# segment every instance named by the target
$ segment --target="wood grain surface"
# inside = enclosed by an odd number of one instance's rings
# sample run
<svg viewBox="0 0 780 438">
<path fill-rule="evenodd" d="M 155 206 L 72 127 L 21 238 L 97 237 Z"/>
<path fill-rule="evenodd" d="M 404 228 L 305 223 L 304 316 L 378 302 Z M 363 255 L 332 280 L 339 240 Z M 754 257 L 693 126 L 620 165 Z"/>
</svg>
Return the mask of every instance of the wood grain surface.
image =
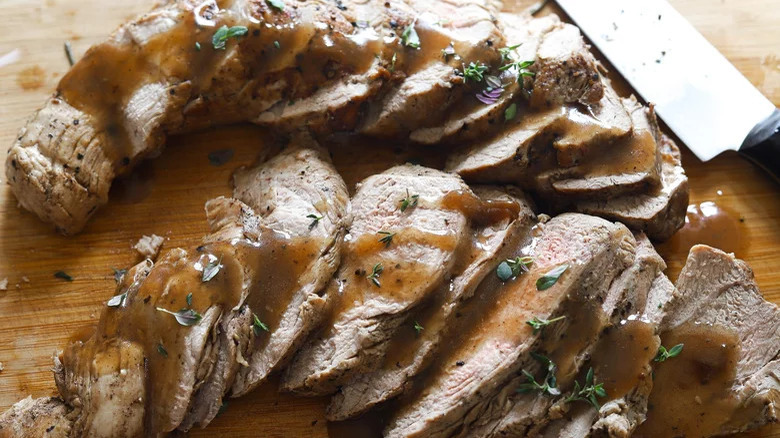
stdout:
<svg viewBox="0 0 780 438">
<path fill-rule="evenodd" d="M 56 393 L 50 371 L 52 352 L 62 347 L 72 332 L 95 323 L 107 299 L 114 294 L 113 268 L 127 267 L 139 260 L 131 247 L 141 235 L 154 233 L 165 237 L 164 249 L 195 245 L 207 230 L 202 205 L 211 197 L 230 194 L 229 179 L 236 166 L 249 164 L 269 142 L 267 135 L 257 127 L 240 124 L 172 138 L 164 154 L 135 173 L 130 181 L 112 189 L 112 200 L 93 219 L 82 234 L 69 238 L 59 236 L 34 216 L 20 209 L 5 183 L 0 188 L 0 283 L 7 277 L 8 289 L 0 292 L 0 360 L 5 368 L 0 373 L 0 411 L 27 395 L 38 397 Z M 152 0 L 0 0 L 3 16 L 0 28 L 0 150 L 8 148 L 27 117 L 39 106 L 68 68 L 62 44 L 70 40 L 76 59 L 91 45 L 104 39 L 117 25 L 150 8 Z M 780 187 L 733 153 L 703 164 L 686 151 L 683 161 L 691 182 L 691 203 L 713 202 L 724 210 L 728 237 L 713 232 L 706 238 L 714 243 L 722 243 L 750 264 L 766 298 L 780 303 Z M 675 0 L 674 5 L 776 105 L 780 102 L 780 10 L 775 2 L 763 0 Z M 268 385 L 248 397 L 230 401 L 228 409 L 207 430 L 192 432 L 191 436 L 326 437 L 328 432 L 322 399 L 302 399 L 278 394 Z M 389 149 L 364 147 L 335 150 L 335 162 L 350 185 L 372 173 L 418 155 L 415 150 L 396 154 Z M 674 280 L 690 245 L 680 238 L 659 248 L 669 262 L 669 273 Z M 210 151 L 232 147 L 236 155 L 224 166 L 210 166 L 207 156 Z M 780 438 L 780 427 L 772 426 L 743 436 Z M 60 269 L 74 278 L 71 283 L 53 276 Z"/>
</svg>

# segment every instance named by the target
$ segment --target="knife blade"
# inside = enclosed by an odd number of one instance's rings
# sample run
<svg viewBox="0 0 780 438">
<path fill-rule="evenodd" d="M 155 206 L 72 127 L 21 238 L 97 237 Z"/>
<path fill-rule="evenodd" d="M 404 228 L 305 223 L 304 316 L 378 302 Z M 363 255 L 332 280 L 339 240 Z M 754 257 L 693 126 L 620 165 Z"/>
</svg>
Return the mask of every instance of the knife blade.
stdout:
<svg viewBox="0 0 780 438">
<path fill-rule="evenodd" d="M 572 19 L 645 101 L 655 104 L 656 112 L 697 157 L 706 162 L 725 150 L 738 150 L 759 161 L 777 175 L 780 170 L 780 111 L 762 94 L 680 14 L 665 0 L 557 0 L 558 4 Z"/>
</svg>

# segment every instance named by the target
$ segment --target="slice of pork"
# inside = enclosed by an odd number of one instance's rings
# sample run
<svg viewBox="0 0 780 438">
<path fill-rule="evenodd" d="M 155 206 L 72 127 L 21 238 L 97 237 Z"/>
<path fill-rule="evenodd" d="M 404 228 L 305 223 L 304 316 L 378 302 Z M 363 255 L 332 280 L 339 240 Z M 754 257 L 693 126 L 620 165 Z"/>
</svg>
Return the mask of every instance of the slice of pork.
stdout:
<svg viewBox="0 0 780 438">
<path fill-rule="evenodd" d="M 461 332 L 452 337 L 452 345 L 440 358 L 425 378 L 420 390 L 402 405 L 386 430 L 387 437 L 448 436 L 465 430 L 464 425 L 469 423 L 496 391 L 523 368 L 534 371 L 538 367 L 530 354 L 542 346 L 541 338 L 525 322 L 534 318 L 550 319 L 571 309 L 583 317 L 596 313 L 589 305 L 604 299 L 612 279 L 633 262 L 636 241 L 626 228 L 594 217 L 576 214 L 564 214 L 541 226 L 540 233 L 524 253 L 535 258 L 531 270 L 502 286 L 497 278 L 487 277 L 486 289 L 480 292 L 482 308 L 464 310 L 463 315 L 473 315 L 468 321 L 462 320 Z M 537 281 L 563 264 L 568 266 L 554 285 L 544 290 L 538 290 Z M 548 344 L 547 348 L 554 348 L 558 341 Z"/>
<path fill-rule="evenodd" d="M 223 403 L 222 398 L 229 390 L 236 396 L 246 393 L 264 381 L 268 374 L 280 368 L 310 332 L 322 319 L 325 300 L 320 294 L 340 262 L 342 241 L 346 226 L 351 222 L 347 189 L 324 150 L 315 147 L 307 137 L 297 137 L 294 141 L 295 146 L 274 157 L 262 165 L 237 171 L 234 177 L 234 196 L 257 212 L 255 219 L 263 226 L 288 236 L 304 236 L 318 243 L 306 249 L 309 253 L 296 286 L 282 296 L 247 296 L 243 305 L 222 317 L 218 331 L 215 368 L 203 382 L 190 405 L 190 411 L 178 429 L 185 430 L 196 424 L 204 427 L 215 417 Z M 205 242 L 242 238 L 242 230 L 232 225 L 242 221 L 228 219 L 241 214 L 240 201 L 218 198 L 207 203 L 207 214 L 213 233 Z M 271 308 L 273 325 L 268 319 L 264 321 L 271 333 L 253 329 L 254 316 L 251 309 Z M 262 277 L 254 281 L 273 281 Z"/>
<path fill-rule="evenodd" d="M 330 394 L 350 376 L 378 365 L 387 347 L 387 342 L 406 319 L 413 308 L 430 296 L 445 279 L 454 266 L 460 248 L 469 243 L 467 214 L 444 203 L 449 193 L 471 193 L 470 189 L 455 175 L 414 165 L 402 165 L 366 179 L 360 184 L 351 204 L 355 218 L 346 241 L 345 257 L 336 279 L 331 282 L 327 295 L 337 301 L 330 319 L 320 332 L 304 345 L 286 371 L 282 383 L 282 389 L 304 394 Z M 380 240 L 390 235 L 390 242 Z"/>
<path fill-rule="evenodd" d="M 691 250 L 676 285 L 680 293 L 668 304 L 662 341 L 667 349 L 681 342 L 684 346 L 679 354 L 655 365 L 653 390 L 650 395 L 647 421 L 635 432 L 634 436 L 645 437 L 675 434 L 710 436 L 730 434 L 758 427 L 777 420 L 777 409 L 780 398 L 780 308 L 763 298 L 754 279 L 752 270 L 743 262 L 724 252 L 704 245 L 696 245 Z"/>
<path fill-rule="evenodd" d="M 71 437 L 73 414 L 72 409 L 59 398 L 53 397 L 46 397 L 35 399 L 29 396 L 15 404 L 0 416 L 0 436 L 7 438 L 26 438 L 30 437 L 65 438 Z"/>
<path fill-rule="evenodd" d="M 661 186 L 646 193 L 636 193 L 609 199 L 583 200 L 575 202 L 572 208 L 578 211 L 620 221 L 632 228 L 643 231 L 652 239 L 662 241 L 667 239 L 683 226 L 689 199 L 689 191 L 688 180 L 681 163 L 679 150 L 675 143 L 665 135 L 661 135 L 660 141 L 661 165 Z"/>
<path fill-rule="evenodd" d="M 513 188 L 495 188 L 487 186 L 474 186 L 473 190 L 482 201 L 487 203 L 508 202 L 516 203 L 521 207 L 518 217 L 509 217 L 493 224 L 472 224 L 470 255 L 455 268 L 453 278 L 441 285 L 432 300 L 417 310 L 409 319 L 422 328 L 416 331 L 414 326 L 407 323 L 391 340 L 382 365 L 372 372 L 358 374 L 341 386 L 330 402 L 327 413 L 329 420 L 342 420 L 356 416 L 381 403 L 395 397 L 409 387 L 412 378 L 429 365 L 454 322 L 455 316 L 462 304 L 470 298 L 484 277 L 493 274 L 498 262 L 511 256 L 519 241 L 525 238 L 535 218 L 530 204 L 522 193 Z"/>
</svg>

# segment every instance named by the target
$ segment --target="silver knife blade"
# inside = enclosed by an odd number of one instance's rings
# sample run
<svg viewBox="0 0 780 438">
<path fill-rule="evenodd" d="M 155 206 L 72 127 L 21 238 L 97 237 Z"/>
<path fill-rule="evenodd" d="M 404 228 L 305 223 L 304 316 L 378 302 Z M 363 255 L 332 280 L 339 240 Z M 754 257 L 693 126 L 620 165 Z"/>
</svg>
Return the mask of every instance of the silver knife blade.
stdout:
<svg viewBox="0 0 780 438">
<path fill-rule="evenodd" d="M 764 96 L 682 16 L 665 0 L 557 0 L 557 2 L 640 95 L 644 100 L 655 104 L 657 113 L 675 133 L 703 162 L 727 150 L 737 150 L 751 129 L 773 113 L 775 106 Z"/>
</svg>

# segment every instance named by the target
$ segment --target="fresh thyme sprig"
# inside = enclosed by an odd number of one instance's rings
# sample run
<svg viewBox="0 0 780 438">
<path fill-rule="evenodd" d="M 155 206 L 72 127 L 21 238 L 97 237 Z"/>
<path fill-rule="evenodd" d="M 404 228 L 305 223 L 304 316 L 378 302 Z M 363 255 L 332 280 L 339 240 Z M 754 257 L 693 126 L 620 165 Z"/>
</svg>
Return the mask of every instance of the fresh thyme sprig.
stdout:
<svg viewBox="0 0 780 438">
<path fill-rule="evenodd" d="M 469 66 L 463 65 L 463 75 L 467 80 L 471 80 L 475 82 L 481 82 L 484 78 L 484 73 L 488 71 L 488 66 L 479 62 L 475 63 L 470 61 Z"/>
<path fill-rule="evenodd" d="M 562 394 L 557 387 L 557 381 L 555 375 L 557 368 L 556 364 L 549 358 L 540 354 L 535 353 L 531 353 L 532 356 L 546 367 L 547 373 L 542 383 L 537 382 L 534 376 L 523 368 L 522 372 L 528 381 L 518 386 L 517 392 L 524 393 L 532 391 L 538 391 L 543 394 L 547 394 L 555 396 Z"/>
<path fill-rule="evenodd" d="M 306 217 L 313 220 L 312 221 L 309 225 L 309 230 L 311 230 L 318 225 L 319 221 L 324 218 L 323 217 L 315 214 L 308 214 Z"/>
<path fill-rule="evenodd" d="M 679 355 L 683 349 L 684 344 L 681 343 L 674 346 L 667 350 L 662 344 L 659 348 L 656 356 L 654 359 L 655 362 L 663 362 L 671 358 L 675 357 Z"/>
<path fill-rule="evenodd" d="M 528 271 L 528 267 L 533 263 L 533 258 L 528 256 L 523 257 L 517 257 L 514 259 L 507 259 L 501 262 L 497 268 L 496 272 L 498 277 L 503 281 L 507 281 L 523 273 Z"/>
<path fill-rule="evenodd" d="M 531 320 L 526 321 L 526 324 L 533 328 L 533 334 L 537 334 L 540 331 L 545 327 L 555 322 L 565 319 L 567 315 L 564 315 L 548 320 L 535 317 Z"/>
<path fill-rule="evenodd" d="M 565 400 L 566 404 L 575 401 L 584 401 L 591 404 L 593 406 L 598 410 L 600 406 L 597 398 L 601 397 L 602 398 L 607 396 L 607 394 L 603 387 L 603 383 L 595 384 L 594 381 L 594 372 L 592 366 L 588 371 L 585 378 L 585 382 L 582 386 L 576 381 L 572 392 Z"/>
<path fill-rule="evenodd" d="M 385 244 L 385 247 L 389 247 L 392 242 L 393 238 L 396 234 L 397 233 L 385 231 L 378 231 L 377 234 L 384 236 L 380 238 L 379 241 L 380 242 Z"/>
<path fill-rule="evenodd" d="M 406 193 L 406 197 L 400 201 L 400 208 L 401 212 L 405 212 L 408 208 L 417 206 L 419 198 L 419 194 L 411 195 L 411 197 L 407 188 Z"/>
</svg>

